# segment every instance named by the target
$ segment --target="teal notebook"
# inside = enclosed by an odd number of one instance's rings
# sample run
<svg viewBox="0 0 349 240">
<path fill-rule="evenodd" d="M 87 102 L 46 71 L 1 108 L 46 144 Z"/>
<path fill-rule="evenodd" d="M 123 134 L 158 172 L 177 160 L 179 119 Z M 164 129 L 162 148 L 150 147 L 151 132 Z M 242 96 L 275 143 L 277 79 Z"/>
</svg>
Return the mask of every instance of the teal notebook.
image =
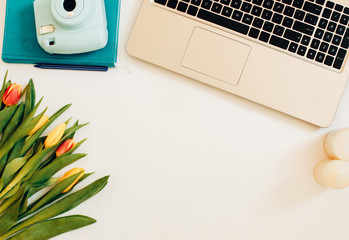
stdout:
<svg viewBox="0 0 349 240">
<path fill-rule="evenodd" d="M 114 67 L 117 59 L 118 33 L 120 9 L 120 0 L 104 0 L 106 9 L 108 34 L 108 42 L 105 48 L 92 52 L 80 54 L 64 55 L 46 53 L 40 46 L 37 41 L 36 34 L 34 14 L 33 4 L 33 0 L 7 0 L 2 56 L 3 61 L 9 63 L 51 64 L 79 65 L 94 66 L 101 66 Z"/>
</svg>

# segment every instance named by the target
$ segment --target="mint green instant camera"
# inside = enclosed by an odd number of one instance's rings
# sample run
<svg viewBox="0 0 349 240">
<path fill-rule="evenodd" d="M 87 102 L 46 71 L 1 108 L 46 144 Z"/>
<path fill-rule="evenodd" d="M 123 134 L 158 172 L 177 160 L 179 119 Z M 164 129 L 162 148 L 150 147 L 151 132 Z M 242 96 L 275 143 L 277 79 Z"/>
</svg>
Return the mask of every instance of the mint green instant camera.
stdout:
<svg viewBox="0 0 349 240">
<path fill-rule="evenodd" d="M 35 22 L 38 42 L 45 51 L 52 54 L 74 54 L 88 52 L 100 49 L 106 46 L 108 39 L 107 22 L 106 17 L 104 0 L 35 0 L 34 2 Z"/>
</svg>

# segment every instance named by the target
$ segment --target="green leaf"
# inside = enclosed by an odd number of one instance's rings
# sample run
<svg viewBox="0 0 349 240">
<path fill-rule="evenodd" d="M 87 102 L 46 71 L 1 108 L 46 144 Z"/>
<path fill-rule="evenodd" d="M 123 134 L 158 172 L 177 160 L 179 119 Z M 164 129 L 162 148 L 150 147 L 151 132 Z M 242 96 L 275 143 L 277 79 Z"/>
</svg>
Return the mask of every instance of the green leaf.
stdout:
<svg viewBox="0 0 349 240">
<path fill-rule="evenodd" d="M 28 207 L 28 211 L 24 213 L 21 217 L 22 218 L 29 215 L 33 213 L 49 202 L 64 191 L 66 189 L 78 178 L 81 173 L 81 172 L 78 173 L 73 175 L 61 181 L 42 197 Z"/>
<path fill-rule="evenodd" d="M 33 110 L 35 103 L 35 89 L 34 84 L 32 79 L 30 79 L 30 80 L 27 87 L 26 93 L 25 106 L 24 117 L 28 116 L 29 113 Z"/>
<path fill-rule="evenodd" d="M 6 89 L 7 89 L 7 85 L 8 85 L 6 81 L 7 80 L 8 70 L 7 70 L 5 75 L 4 78 L 1 90 L 0 91 L 0 111 L 2 108 L 2 104 L 3 106 L 2 99 L 3 95 Z"/>
<path fill-rule="evenodd" d="M 0 111 L 0 133 L 2 132 L 4 128 L 8 123 L 16 111 L 17 109 L 17 105 L 13 105 L 15 106 L 8 107 L 5 109 Z M 0 100 L 1 102 L 1 98 Z"/>
<path fill-rule="evenodd" d="M 31 226 L 15 235 L 7 239 L 9 240 L 45 240 L 56 236 L 66 232 L 78 229 L 96 222 L 96 220 L 82 215 L 73 215 L 69 216 L 63 217 L 40 222 Z"/>
<path fill-rule="evenodd" d="M 0 236 L 6 234 L 7 231 L 14 225 L 15 225 L 18 220 L 19 210 L 20 205 L 22 198 L 20 198 L 0 217 Z"/>
<path fill-rule="evenodd" d="M 26 184 L 22 184 L 19 191 L 16 192 L 16 194 L 9 198 L 4 201 L 0 206 L 0 215 L 16 202 L 19 198 L 21 198 L 25 191 L 27 191 L 27 186 Z"/>
<path fill-rule="evenodd" d="M 14 226 L 5 236 L 6 237 L 11 235 L 33 224 L 49 219 L 58 215 L 66 212 L 74 208 L 90 198 L 99 192 L 104 188 L 107 183 L 109 176 L 104 177 L 99 179 L 80 190 L 73 193 L 69 195 L 49 206 Z M 5 238 L 0 238 L 0 240 L 3 239 Z"/>
<path fill-rule="evenodd" d="M 11 180 L 14 176 L 17 171 L 25 164 L 29 157 L 24 157 L 22 158 L 17 158 L 12 161 L 6 165 L 4 171 L 0 180 L 0 189 L 1 191 L 2 187 L 7 185 Z"/>
<path fill-rule="evenodd" d="M 21 182 L 18 182 L 11 190 L 10 188 L 10 192 L 9 190 L 2 198 L 5 199 L 9 198 L 13 196 L 17 193 L 20 188 L 21 184 Z"/>
<path fill-rule="evenodd" d="M 7 161 L 8 161 L 8 163 L 15 159 L 20 157 L 19 154 L 19 153 L 25 142 L 26 138 L 23 138 L 17 142 L 12 149 Z"/>
<path fill-rule="evenodd" d="M 9 122 L 4 130 L 0 143 L 0 147 L 3 146 L 6 141 L 10 136 L 17 128 L 21 123 L 25 107 L 23 103 L 21 103 L 18 107 L 15 113 Z"/>
</svg>

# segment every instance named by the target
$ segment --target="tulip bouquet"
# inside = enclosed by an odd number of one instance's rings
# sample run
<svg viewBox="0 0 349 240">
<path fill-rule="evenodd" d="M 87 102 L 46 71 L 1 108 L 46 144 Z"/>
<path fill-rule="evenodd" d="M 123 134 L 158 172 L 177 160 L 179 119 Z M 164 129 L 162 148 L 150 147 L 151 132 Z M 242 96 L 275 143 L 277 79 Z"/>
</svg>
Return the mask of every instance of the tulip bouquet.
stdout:
<svg viewBox="0 0 349 240">
<path fill-rule="evenodd" d="M 75 168 L 67 172 L 61 179 L 53 176 L 65 167 L 82 158 L 87 154 L 73 153 L 85 140 L 75 143 L 73 139 L 75 132 L 86 124 L 75 123 L 71 127 L 67 127 L 69 120 L 60 124 L 47 136 L 43 136 L 45 130 L 64 112 L 68 109 L 70 105 L 64 106 L 50 117 L 45 115 L 46 109 L 42 112 L 35 116 L 41 102 L 35 103 L 35 91 L 32 79 L 23 91 L 19 85 L 6 80 L 6 73 L 0 93 L 0 226 L 0 240 L 8 239 L 15 240 L 23 239 L 28 240 L 34 240 L 47 239 L 68 231 L 92 224 L 95 220 L 86 216 L 74 215 L 54 218 L 58 215 L 67 212 L 101 191 L 107 183 L 108 176 L 98 179 L 80 190 L 72 192 L 73 187 L 89 176 L 82 168 Z"/>
</svg>

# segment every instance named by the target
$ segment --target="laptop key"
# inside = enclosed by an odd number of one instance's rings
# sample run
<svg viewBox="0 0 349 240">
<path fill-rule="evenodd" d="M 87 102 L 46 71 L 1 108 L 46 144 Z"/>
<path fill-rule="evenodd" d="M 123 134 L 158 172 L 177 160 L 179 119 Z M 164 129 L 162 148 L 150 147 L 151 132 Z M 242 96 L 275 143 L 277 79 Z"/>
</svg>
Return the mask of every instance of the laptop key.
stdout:
<svg viewBox="0 0 349 240">
<path fill-rule="evenodd" d="M 244 14 L 242 21 L 242 22 L 248 24 L 249 26 L 252 22 L 253 18 L 253 16 L 248 14 Z"/>
<path fill-rule="evenodd" d="M 268 42 L 270 37 L 270 34 L 266 32 L 262 31 L 259 37 L 259 41 L 260 40 L 264 42 Z"/>
<path fill-rule="evenodd" d="M 292 1 L 293 0 L 282 0 L 282 2 L 286 4 L 291 5 Z"/>
<path fill-rule="evenodd" d="M 262 8 L 257 6 L 253 6 L 251 13 L 252 15 L 256 16 L 260 16 L 262 11 Z"/>
<path fill-rule="evenodd" d="M 284 12 L 285 15 L 291 17 L 292 17 L 295 10 L 293 7 L 287 6 L 286 5 Z"/>
<path fill-rule="evenodd" d="M 226 17 L 219 16 L 215 14 L 210 12 L 203 9 L 200 9 L 197 16 L 199 18 L 221 26 L 227 28 L 245 35 L 248 33 L 249 29 L 250 28 L 246 25 L 230 19 L 224 18 Z"/>
<path fill-rule="evenodd" d="M 314 27 L 310 25 L 299 21 L 295 21 L 295 22 L 292 28 L 295 30 L 308 35 L 312 35 L 314 31 Z"/>
<path fill-rule="evenodd" d="M 190 5 L 187 11 L 188 14 L 193 16 L 197 16 L 196 15 L 198 11 L 198 7 L 196 7 L 192 5 Z"/>
<path fill-rule="evenodd" d="M 304 20 L 305 22 L 313 25 L 317 25 L 316 24 L 318 20 L 318 17 L 312 14 L 308 14 L 310 13 L 306 14 L 306 16 Z"/>
<path fill-rule="evenodd" d="M 307 56 L 306 57 L 310 59 L 314 59 L 316 54 L 316 51 L 312 49 L 309 49 L 307 53 Z"/>
<path fill-rule="evenodd" d="M 337 46 L 341 43 L 342 39 L 339 35 L 335 35 L 332 40 L 332 44 L 337 45 Z"/>
<path fill-rule="evenodd" d="M 268 32 L 272 32 L 273 28 L 274 28 L 274 24 L 270 22 L 265 22 L 263 26 L 263 30 L 267 31 Z"/>
<path fill-rule="evenodd" d="M 317 29 L 314 35 L 316 37 L 314 38 L 322 39 L 322 38 L 324 34 L 324 30 L 320 29 Z"/>
<path fill-rule="evenodd" d="M 154 2 L 159 4 L 166 5 L 167 0 L 154 0 Z"/>
<path fill-rule="evenodd" d="M 230 0 L 220 0 L 220 4 L 221 3 L 225 5 L 229 5 L 230 4 Z"/>
<path fill-rule="evenodd" d="M 327 55 L 324 62 L 325 65 L 332 66 L 334 59 L 334 57 Z"/>
<path fill-rule="evenodd" d="M 349 16 L 344 14 L 341 16 L 340 23 L 345 25 L 348 24 Z"/>
<path fill-rule="evenodd" d="M 332 40 L 333 34 L 329 32 L 326 32 L 323 38 L 324 41 L 329 42 Z"/>
<path fill-rule="evenodd" d="M 307 46 L 309 45 L 311 38 L 309 36 L 305 35 L 304 34 L 301 42 L 302 45 Z"/>
<path fill-rule="evenodd" d="M 253 0 L 252 3 L 260 6 L 260 4 L 261 6 L 263 1 L 261 0 Z"/>
<path fill-rule="evenodd" d="M 225 5 L 222 11 L 222 15 L 226 16 L 226 17 L 230 18 L 231 14 L 232 16 L 233 9 L 226 6 Z"/>
<path fill-rule="evenodd" d="M 346 32 L 343 38 L 341 45 L 342 48 L 347 49 L 349 46 L 349 28 L 347 28 Z"/>
<path fill-rule="evenodd" d="M 325 0 L 316 0 L 316 3 L 322 5 L 325 3 Z"/>
<path fill-rule="evenodd" d="M 332 13 L 332 11 L 331 10 L 326 8 L 327 9 L 324 9 L 322 16 L 323 17 L 329 19 Z"/>
<path fill-rule="evenodd" d="M 319 45 L 320 45 L 320 41 L 317 39 L 313 39 L 311 43 L 310 47 L 314 49 L 318 49 Z"/>
<path fill-rule="evenodd" d="M 315 61 L 316 61 L 320 63 L 322 63 L 324 61 L 325 55 L 324 53 L 318 52 L 316 56 Z"/>
<path fill-rule="evenodd" d="M 304 56 L 307 48 L 303 46 L 299 46 L 297 53 L 298 55 L 303 56 Z"/>
<path fill-rule="evenodd" d="M 252 4 L 248 3 L 249 2 L 244 2 L 241 7 L 241 10 L 244 12 L 249 13 L 252 7 Z"/>
<path fill-rule="evenodd" d="M 334 62 L 333 67 L 337 69 L 340 69 L 344 61 L 347 51 L 348 50 L 340 49 L 339 50 Z"/>
<path fill-rule="evenodd" d="M 234 19 L 240 21 L 242 19 L 243 13 L 241 11 L 235 10 L 234 11 L 232 17 Z"/>
<path fill-rule="evenodd" d="M 271 18 L 273 13 L 270 11 L 266 9 L 264 9 L 262 14 L 262 18 L 268 20 L 272 19 Z"/>
<path fill-rule="evenodd" d="M 277 25 L 277 27 L 276 25 L 273 32 L 275 35 L 282 36 L 283 35 L 285 28 L 281 26 Z"/>
<path fill-rule="evenodd" d="M 335 5 L 336 4 L 330 1 L 327 1 L 326 6 L 327 7 L 332 9 L 332 7 L 333 9 Z"/>
<path fill-rule="evenodd" d="M 319 15 L 321 13 L 322 7 L 316 4 L 312 3 L 308 1 L 306 1 L 303 7 L 303 11 L 304 10 L 308 12 L 310 12 L 314 14 Z"/>
<path fill-rule="evenodd" d="M 282 13 L 284 8 L 284 5 L 278 2 L 275 2 L 273 9 L 275 12 Z"/>
<path fill-rule="evenodd" d="M 260 32 L 261 31 L 257 29 L 252 27 L 250 30 L 249 35 L 248 33 L 249 36 L 254 38 L 257 39 Z"/>
<path fill-rule="evenodd" d="M 284 32 L 284 37 L 287 39 L 297 42 L 300 42 L 302 36 L 303 35 L 299 33 L 289 29 L 286 29 L 285 34 Z"/>
<path fill-rule="evenodd" d="M 341 14 L 338 12 L 334 11 L 331 16 L 331 20 L 337 22 L 338 22 Z"/>
<path fill-rule="evenodd" d="M 296 7 L 297 8 L 302 8 L 304 1 L 305 0 L 294 0 L 292 4 L 292 6 Z"/>
<path fill-rule="evenodd" d="M 180 2 L 177 7 L 177 10 L 181 12 L 186 12 L 187 8 L 188 8 L 188 4 L 183 2 Z"/>
<path fill-rule="evenodd" d="M 232 0 L 231 5 L 231 7 L 238 9 L 239 9 L 241 4 L 241 0 Z"/>
<path fill-rule="evenodd" d="M 263 7 L 268 9 L 272 9 L 274 2 L 273 0 L 264 0 L 263 5 Z"/>
<path fill-rule="evenodd" d="M 286 50 L 288 48 L 289 42 L 289 41 L 274 35 L 272 35 L 269 42 L 270 44 L 275 46 Z"/>
<path fill-rule="evenodd" d="M 191 4 L 198 6 L 200 6 L 201 2 L 201 0 L 191 0 Z"/>
<path fill-rule="evenodd" d="M 331 45 L 328 51 L 328 55 L 329 54 L 333 56 L 335 56 L 338 50 L 338 47 Z"/>
<path fill-rule="evenodd" d="M 215 3 L 214 3 L 212 7 L 212 11 L 219 14 L 221 11 L 223 6 L 221 4 Z"/>
<path fill-rule="evenodd" d="M 319 49 L 320 51 L 326 53 L 328 49 L 329 45 L 328 43 L 324 42 L 322 42 Z"/>
<path fill-rule="evenodd" d="M 168 0 L 167 6 L 174 9 L 177 7 L 178 1 L 179 0 Z"/>
<path fill-rule="evenodd" d="M 295 18 L 302 21 L 304 19 L 305 13 L 304 11 L 300 10 L 296 10 L 294 17 Z"/>
<path fill-rule="evenodd" d="M 323 29 L 325 29 L 327 25 L 328 22 L 329 21 L 323 18 L 321 18 L 319 22 L 318 28 L 319 27 Z"/>
<path fill-rule="evenodd" d="M 208 0 L 203 0 L 202 5 L 201 3 L 201 7 L 209 10 L 210 9 L 212 5 L 212 1 Z"/>
<path fill-rule="evenodd" d="M 293 23 L 294 20 L 290 18 L 286 17 L 285 17 L 282 23 L 283 26 L 287 27 L 291 27 Z"/>
<path fill-rule="evenodd" d="M 336 4 L 335 6 L 335 10 L 340 12 L 343 11 L 344 8 L 345 7 L 339 4 Z"/>
<path fill-rule="evenodd" d="M 272 22 L 279 24 L 282 22 L 283 16 L 277 13 L 274 13 L 272 18 Z"/>
<path fill-rule="evenodd" d="M 299 45 L 293 42 L 291 42 L 288 49 L 289 51 L 295 53 L 297 50 L 298 46 Z"/>
<path fill-rule="evenodd" d="M 265 21 L 259 18 L 255 18 L 253 22 L 253 26 L 257 28 L 261 28 L 264 22 Z"/>
</svg>

